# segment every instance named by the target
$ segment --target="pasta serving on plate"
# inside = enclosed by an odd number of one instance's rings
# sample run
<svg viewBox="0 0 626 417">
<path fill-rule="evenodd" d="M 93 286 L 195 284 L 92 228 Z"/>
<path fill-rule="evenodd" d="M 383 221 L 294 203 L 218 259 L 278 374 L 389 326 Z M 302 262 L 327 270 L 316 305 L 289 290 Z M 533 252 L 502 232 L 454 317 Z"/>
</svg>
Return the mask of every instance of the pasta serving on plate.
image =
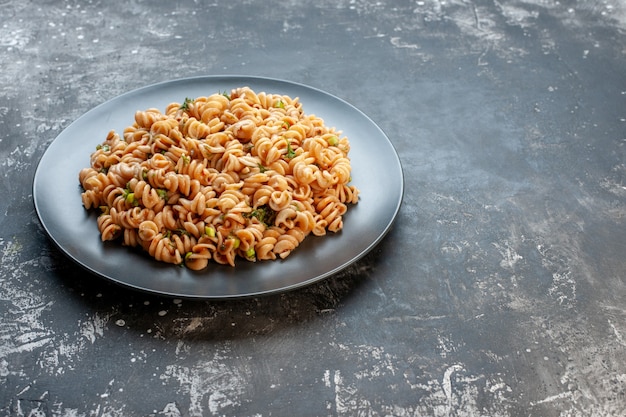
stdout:
<svg viewBox="0 0 626 417">
<path fill-rule="evenodd" d="M 123 245 L 142 248 L 159 261 L 184 265 L 193 270 L 205 269 L 211 261 L 234 266 L 237 258 L 253 261 L 285 258 L 310 234 L 320 236 L 341 230 L 348 205 L 358 203 L 359 190 L 351 184 L 350 143 L 336 128 L 326 126 L 321 118 L 305 114 L 298 99 L 283 95 L 256 93 L 247 86 L 222 94 L 218 93 L 167 105 L 164 112 L 154 108 L 136 112 L 134 124 L 124 129 L 122 137 L 113 130 L 91 155 L 90 166 L 79 172 L 83 205 L 87 210 L 100 209 L 97 225 L 103 241 L 120 240 Z"/>
</svg>

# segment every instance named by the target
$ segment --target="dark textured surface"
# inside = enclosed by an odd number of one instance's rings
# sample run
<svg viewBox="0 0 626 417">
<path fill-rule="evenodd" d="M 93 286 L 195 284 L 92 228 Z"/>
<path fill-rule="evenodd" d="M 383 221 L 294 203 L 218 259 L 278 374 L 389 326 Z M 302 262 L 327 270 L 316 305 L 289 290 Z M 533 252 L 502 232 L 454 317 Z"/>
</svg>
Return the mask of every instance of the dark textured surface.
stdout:
<svg viewBox="0 0 626 417">
<path fill-rule="evenodd" d="M 67 416 L 309 416 L 620 416 L 626 413 L 626 51 L 626 7 L 618 0 L 580 2 L 541 0 L 481 1 L 346 1 L 88 2 L 22 2 L 1 1 L 0 18 L 0 213 L 0 414 Z M 153 83 L 185 76 L 239 74 L 287 79 L 323 89 L 359 107 L 387 133 L 400 155 L 406 179 L 405 199 L 394 228 L 374 251 L 344 272 L 309 287 L 281 295 L 230 302 L 203 302 L 160 298 L 126 290 L 88 275 L 65 259 L 47 239 L 36 218 L 30 189 L 37 162 L 53 139 L 74 120 L 93 107 L 124 92 Z"/>
</svg>

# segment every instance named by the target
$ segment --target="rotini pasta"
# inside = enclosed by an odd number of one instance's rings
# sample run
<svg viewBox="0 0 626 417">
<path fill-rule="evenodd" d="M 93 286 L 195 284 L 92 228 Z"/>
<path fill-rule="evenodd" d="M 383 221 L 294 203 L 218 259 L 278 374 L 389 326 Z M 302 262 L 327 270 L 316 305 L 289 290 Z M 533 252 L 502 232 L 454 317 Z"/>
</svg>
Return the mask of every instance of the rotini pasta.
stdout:
<svg viewBox="0 0 626 417">
<path fill-rule="evenodd" d="M 283 95 L 256 93 L 247 86 L 230 91 L 169 104 L 163 112 L 153 108 L 136 112 L 133 124 L 124 129 L 122 136 L 112 130 L 90 156 L 90 167 L 80 170 L 78 178 L 83 190 L 81 196 L 85 210 L 100 209 L 97 226 L 103 241 L 118 240 L 125 246 L 139 246 L 158 261 L 185 265 L 192 270 L 202 270 L 212 262 L 234 266 L 237 258 L 253 261 L 282 259 L 292 253 L 310 233 L 318 236 L 341 230 L 348 205 L 358 203 L 359 189 L 351 185 L 350 144 L 334 127 L 327 127 L 319 117 L 305 114 L 298 99 Z"/>
</svg>

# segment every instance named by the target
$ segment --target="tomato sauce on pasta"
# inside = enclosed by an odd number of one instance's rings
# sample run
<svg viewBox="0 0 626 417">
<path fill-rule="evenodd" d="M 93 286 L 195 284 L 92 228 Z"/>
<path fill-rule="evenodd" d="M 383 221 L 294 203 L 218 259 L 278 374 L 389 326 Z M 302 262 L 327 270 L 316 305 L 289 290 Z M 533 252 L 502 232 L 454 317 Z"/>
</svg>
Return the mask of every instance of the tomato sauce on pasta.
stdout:
<svg viewBox="0 0 626 417">
<path fill-rule="evenodd" d="M 321 118 L 304 113 L 299 99 L 283 95 L 256 93 L 247 86 L 225 93 L 218 93 L 170 104 L 162 111 L 153 108 L 136 112 L 134 123 L 125 128 L 122 135 L 112 131 L 90 156 L 90 166 L 79 171 L 79 181 L 83 189 L 81 196 L 84 208 L 100 210 L 97 225 L 102 241 L 119 240 L 124 245 L 142 248 L 158 261 L 184 265 L 193 270 L 203 270 L 212 261 L 233 266 L 237 257 L 250 261 L 273 260 L 287 257 L 310 234 L 320 236 L 343 229 L 343 217 L 349 205 L 358 203 L 359 190 L 351 184 L 350 145 L 348 139 L 333 127 L 326 126 Z"/>
</svg>

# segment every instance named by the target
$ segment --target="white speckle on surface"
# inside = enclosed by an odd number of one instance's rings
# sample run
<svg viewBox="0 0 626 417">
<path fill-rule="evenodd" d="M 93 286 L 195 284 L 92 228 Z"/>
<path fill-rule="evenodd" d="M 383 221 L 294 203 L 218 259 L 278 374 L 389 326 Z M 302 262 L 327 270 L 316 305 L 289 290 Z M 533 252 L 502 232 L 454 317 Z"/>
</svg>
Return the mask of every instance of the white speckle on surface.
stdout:
<svg viewBox="0 0 626 417">
<path fill-rule="evenodd" d="M 568 391 L 557 394 L 553 395 L 552 395 L 541 400 L 535 402 L 531 402 L 530 405 L 534 407 L 534 406 L 538 405 L 552 402 L 564 399 L 568 399 L 572 397 L 572 392 Z"/>
<path fill-rule="evenodd" d="M 488 390 L 490 393 L 494 393 L 498 391 L 506 391 L 510 392 L 511 388 L 506 385 L 505 383 L 501 382 L 498 382 L 490 384 L 489 383 Z"/>
<path fill-rule="evenodd" d="M 626 342 L 625 342 L 623 337 L 621 333 L 617 328 L 614 323 L 610 320 L 608 320 L 609 325 L 611 328 L 615 337 L 619 344 L 626 346 Z"/>
<path fill-rule="evenodd" d="M 330 374 L 330 370 L 325 370 L 324 372 L 323 379 L 325 386 L 329 388 L 331 387 Z"/>
<path fill-rule="evenodd" d="M 450 415 L 452 408 L 452 385 L 451 380 L 452 374 L 463 369 L 462 365 L 455 364 L 446 369 L 443 376 L 442 383 L 442 387 L 446 400 L 447 404 L 447 409 L 446 414 Z"/>
<path fill-rule="evenodd" d="M 391 36 L 390 41 L 393 46 L 397 48 L 414 49 L 420 49 L 420 46 L 416 44 L 407 43 L 402 41 L 400 37 L 392 37 Z"/>
<path fill-rule="evenodd" d="M 174 402 L 165 405 L 165 406 L 161 412 L 164 416 L 169 417 L 181 417 L 183 414 L 180 410 L 178 405 Z"/>
<path fill-rule="evenodd" d="M 96 340 L 97 337 L 101 337 L 104 333 L 104 329 L 109 320 L 110 316 L 108 315 L 103 316 L 96 312 L 93 316 L 83 322 L 82 323 L 80 331 L 81 336 L 88 341 L 93 344 Z"/>
<path fill-rule="evenodd" d="M 446 358 L 448 355 L 456 350 L 452 343 L 449 339 L 444 337 L 440 335 L 437 336 L 438 342 L 438 346 L 439 354 L 442 358 Z"/>
<path fill-rule="evenodd" d="M 553 279 L 552 284 L 548 290 L 548 294 L 552 296 L 562 305 L 570 305 L 577 300 L 576 293 L 577 285 L 575 280 L 572 276 L 572 271 L 565 271 L 563 272 L 555 273 L 551 274 Z"/>
<path fill-rule="evenodd" d="M 247 378 L 238 371 L 225 365 L 220 354 L 216 354 L 213 359 L 190 367 L 179 365 L 167 365 L 165 372 L 159 377 L 164 383 L 174 378 L 179 384 L 181 393 L 189 396 L 189 408 L 186 412 L 192 417 L 200 417 L 209 412 L 213 415 L 219 415 L 222 408 L 239 405 L 238 399 L 245 391 Z"/>
<path fill-rule="evenodd" d="M 500 266 L 503 268 L 511 271 L 515 269 L 516 263 L 524 258 L 517 253 L 510 243 L 510 242 L 505 240 L 501 243 L 493 243 L 493 245 L 499 252 L 503 259 L 500 262 Z"/>
</svg>

